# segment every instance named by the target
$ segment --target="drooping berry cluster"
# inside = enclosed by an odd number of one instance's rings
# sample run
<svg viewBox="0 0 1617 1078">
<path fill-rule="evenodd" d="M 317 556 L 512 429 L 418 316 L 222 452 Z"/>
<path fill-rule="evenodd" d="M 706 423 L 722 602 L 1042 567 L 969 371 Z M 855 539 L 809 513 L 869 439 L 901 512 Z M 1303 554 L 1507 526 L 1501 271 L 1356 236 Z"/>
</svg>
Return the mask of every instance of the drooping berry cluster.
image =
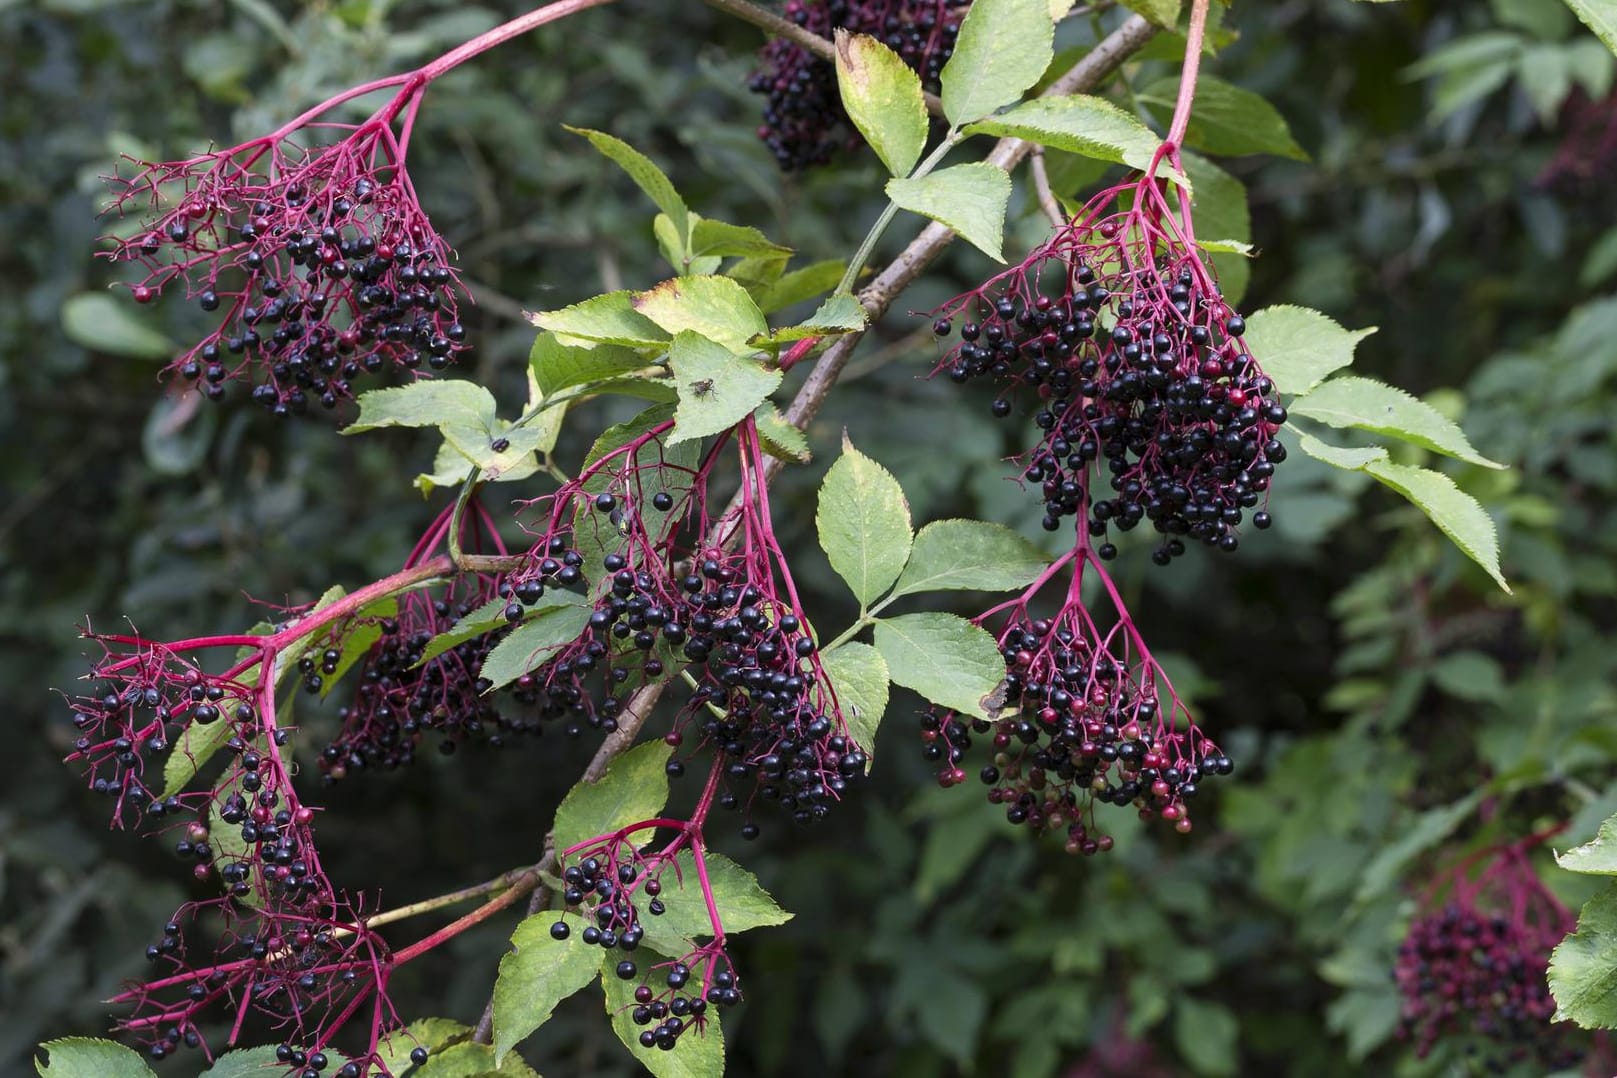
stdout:
<svg viewBox="0 0 1617 1078">
<path fill-rule="evenodd" d="M 1481 1052 L 1494 1067 L 1530 1063 L 1545 1072 L 1576 1066 L 1590 1047 L 1587 1037 L 1568 1025 L 1550 1023 L 1556 1008 L 1545 978 L 1550 952 L 1575 926 L 1575 917 L 1540 881 L 1529 858 L 1530 851 L 1564 828 L 1556 828 L 1507 845 L 1486 848 L 1462 860 L 1433 880 L 1400 948 L 1394 974 L 1403 998 L 1399 1034 L 1414 1043 L 1417 1056 L 1424 1058 L 1440 1043 L 1453 1043 L 1464 1050 Z"/>
<path fill-rule="evenodd" d="M 113 179 L 115 213 L 150 212 L 154 218 L 132 238 L 119 241 L 110 257 L 138 265 L 145 275 L 130 288 L 136 302 L 148 303 L 181 281 L 189 297 L 218 324 L 168 368 L 197 384 L 210 399 L 223 399 L 228 381 L 250 383 L 253 398 L 278 415 L 301 413 L 314 401 L 329 409 L 350 396 L 356 379 L 386 370 L 442 369 L 465 347 L 448 244 L 433 230 L 404 169 L 405 146 L 392 127 L 401 110 L 414 107 L 418 87 L 411 86 L 362 124 L 312 123 L 312 113 L 263 138 L 181 161 L 140 164 L 133 177 Z"/>
<path fill-rule="evenodd" d="M 173 850 L 198 881 L 218 880 L 219 897 L 185 903 L 165 925 L 146 956 L 160 971 L 112 998 L 132 1009 L 119 1025 L 140 1038 L 157 1060 L 184 1046 L 208 1049 L 202 1023 L 206 1011 L 228 1004 L 237 1012 L 235 1031 L 250 1010 L 311 1037 L 317 1054 L 335 1028 L 369 998 L 378 1028 L 392 1020 L 383 993 L 391 959 L 389 947 L 369 930 L 352 902 L 333 888 L 321 866 L 313 835 L 314 811 L 301 803 L 290 781 L 285 731 L 275 725 L 272 690 L 257 683 L 266 658 L 261 651 L 212 676 L 186 653 L 208 647 L 249 646 L 261 638 L 209 638 L 171 647 L 131 637 L 100 637 L 108 652 L 92 674 L 102 687 L 94 694 L 69 699 L 80 735 L 69 762 L 84 763 L 94 789 L 116 799 L 115 823 L 133 822 L 173 839 Z M 208 788 L 187 791 L 186 780 L 212 758 L 223 757 L 223 772 Z"/>
<path fill-rule="evenodd" d="M 1095 827 L 1094 802 L 1136 807 L 1142 819 L 1162 818 L 1182 833 L 1191 831 L 1190 803 L 1205 780 L 1233 772 L 1233 763 L 1193 723 L 1125 615 L 1104 633 L 1078 599 L 1086 564 L 1093 564 L 1111 593 L 1110 582 L 1087 548 L 1078 555 L 1078 568 L 1065 605 L 1055 618 L 1030 618 L 1026 605 L 1042 581 L 1011 606 L 1011 615 L 997 637 L 1007 670 L 998 692 L 999 716 L 992 721 L 928 712 L 921 720 L 924 757 L 942 765 L 937 777 L 945 788 L 965 782 L 964 757 L 976 737 L 990 736 L 993 757 L 978 773 L 992 803 L 1003 805 L 1009 822 L 1063 835 L 1067 852 L 1093 854 L 1111 849 L 1112 838 Z"/>
<path fill-rule="evenodd" d="M 758 134 L 784 171 L 792 171 L 827 163 L 839 152 L 857 147 L 862 141 L 842 105 L 833 63 L 784 38 L 776 38 L 762 49 L 759 68 L 749 80 L 749 89 L 768 97 Z M 822 38 L 830 39 L 837 28 L 877 37 L 921 77 L 923 87 L 936 93 L 943 66 L 950 58 L 969 0 L 787 0 L 784 17 Z"/>
<path fill-rule="evenodd" d="M 1023 263 L 944 306 L 933 326 L 939 338 L 959 337 L 938 368 L 959 384 L 985 377 L 1003 388 L 990 407 L 996 417 L 1011 416 L 1017 390 L 1030 390 L 1038 403 L 1033 419 L 1042 439 L 1026 458 L 1022 474 L 1044 497 L 1044 528 L 1055 531 L 1064 517 L 1086 514 L 1090 534 L 1103 537 L 1112 526 L 1127 532 L 1148 519 L 1163 538 L 1153 557 L 1160 565 L 1183 553 L 1188 539 L 1233 552 L 1246 512 L 1266 502 L 1271 476 L 1286 452 L 1275 433 L 1287 417 L 1274 388 L 1242 341 L 1245 320 L 1229 306 L 1183 225 L 1174 221 L 1158 181 L 1150 177 L 1103 192 Z M 1084 476 L 1104 462 L 1111 496 L 1086 498 Z M 1269 527 L 1269 514 L 1261 509 L 1252 516 L 1254 527 Z M 1116 208 L 1123 194 L 1130 196 L 1126 210 Z M 1115 549 L 1103 542 L 1101 554 L 1110 558 Z"/>
<path fill-rule="evenodd" d="M 588 922 L 579 935 L 584 943 L 623 953 L 613 970 L 619 979 L 630 982 L 643 975 L 634 955 L 647 936 L 639 914 L 643 904 L 646 915 L 657 919 L 667 912 L 664 877 L 672 873 L 676 881 L 684 873 L 696 874 L 705 890 L 706 872 L 698 821 L 648 820 L 619 832 L 587 842 L 565 854 L 574 862 L 564 869 L 562 901 L 569 910 L 579 913 Z M 724 948 L 725 932 L 711 904 L 708 909 L 711 938 L 681 957 L 650 967 L 635 990 L 630 1018 L 641 1030 L 637 1040 L 644 1049 L 673 1050 L 684 1033 L 704 1027 L 709 1007 L 730 1007 L 742 999 L 737 980 Z M 629 835 L 660 826 L 678 828 L 676 839 L 656 851 L 638 849 Z M 568 939 L 574 928 L 565 917 L 552 924 L 551 937 L 558 940 Z M 680 900 L 697 901 L 697 895 L 679 895 Z"/>
</svg>

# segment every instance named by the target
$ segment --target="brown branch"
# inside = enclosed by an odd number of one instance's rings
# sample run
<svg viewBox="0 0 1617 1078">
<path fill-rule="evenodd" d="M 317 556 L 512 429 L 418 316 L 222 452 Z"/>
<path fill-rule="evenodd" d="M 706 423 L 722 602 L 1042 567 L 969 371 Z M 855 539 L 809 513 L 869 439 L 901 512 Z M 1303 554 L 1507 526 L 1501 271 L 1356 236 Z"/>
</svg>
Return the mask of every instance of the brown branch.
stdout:
<svg viewBox="0 0 1617 1078">
<path fill-rule="evenodd" d="M 951 230 L 935 222 L 928 225 L 858 296 L 872 324 L 884 314 L 895 300 L 956 237 Z M 1156 34 L 1158 29 L 1136 14 L 1125 21 L 1046 91 L 1044 97 L 1091 91 Z M 787 420 L 803 430 L 816 417 L 865 331 L 840 336 L 821 356 L 786 411 Z M 630 747 L 653 711 L 667 683 L 645 686 L 631 697 L 618 718 L 618 728 L 604 740 L 588 764 L 580 781 L 598 782 L 614 758 Z M 985 160 L 1009 171 L 1033 149 L 1033 144 L 1019 139 L 1001 139 Z M 492 1036 L 492 1002 L 474 1032 L 474 1040 L 488 1044 Z M 555 860 L 553 832 L 546 837 L 545 855 L 540 864 L 553 871 Z M 536 913 L 549 900 L 548 889 L 541 887 L 530 902 L 530 913 Z M 778 458 L 766 458 L 764 481 L 769 482 L 784 466 Z M 735 12 L 740 0 L 706 0 L 719 8 Z"/>
<path fill-rule="evenodd" d="M 1065 223 L 1065 218 L 1061 208 L 1051 188 L 1042 147 L 1036 147 L 1030 155 L 1029 169 L 1038 204 L 1053 228 L 1060 229 Z"/>
</svg>

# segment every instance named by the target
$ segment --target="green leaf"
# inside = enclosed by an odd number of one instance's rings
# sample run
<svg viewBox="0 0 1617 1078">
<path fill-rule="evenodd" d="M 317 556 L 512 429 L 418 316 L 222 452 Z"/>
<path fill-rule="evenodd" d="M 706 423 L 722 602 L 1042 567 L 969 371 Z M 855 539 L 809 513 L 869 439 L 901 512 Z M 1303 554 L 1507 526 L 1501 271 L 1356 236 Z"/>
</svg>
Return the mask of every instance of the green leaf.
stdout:
<svg viewBox="0 0 1617 1078">
<path fill-rule="evenodd" d="M 676 856 L 677 873 L 666 870 L 659 878 L 666 912 L 660 916 L 642 919 L 646 944 L 658 951 L 677 956 L 688 953 L 699 939 L 711 938 L 713 933 L 695 867 L 694 855 L 687 848 Z M 722 854 L 705 849 L 704 860 L 713 897 L 726 937 L 755 928 L 782 924 L 793 918 L 758 883 L 755 876 Z"/>
<path fill-rule="evenodd" d="M 970 717 L 993 717 L 985 703 L 1004 678 L 1006 666 L 994 639 L 986 630 L 954 614 L 928 612 L 877 620 L 874 632 L 875 645 L 886 662 L 893 681 L 913 690 L 934 704 Z"/>
<path fill-rule="evenodd" d="M 722 1078 L 725 1064 L 725 1049 L 719 1008 L 711 1007 L 706 1012 L 703 1027 L 682 1034 L 674 1051 L 640 1048 L 638 1037 L 645 1027 L 634 1026 L 631 1015 L 635 1004 L 633 993 L 640 981 L 618 979 L 614 971 L 603 966 L 601 976 L 606 1008 L 613 1030 L 634 1058 L 656 1078 Z M 643 968 L 658 960 L 652 954 L 637 954 L 636 959 Z"/>
<path fill-rule="evenodd" d="M 37 1073 L 45 1078 L 156 1078 L 154 1073 L 137 1052 L 112 1041 L 81 1037 L 69 1037 L 46 1042 L 39 1046 L 38 1054 L 46 1057 L 42 1063 L 36 1056 L 35 1065 Z"/>
<path fill-rule="evenodd" d="M 708 275 L 671 279 L 647 291 L 635 294 L 632 301 L 635 310 L 671 335 L 685 330 L 694 331 L 739 353 L 750 352 L 749 340 L 769 332 L 763 313 L 740 283 L 728 277 Z"/>
<path fill-rule="evenodd" d="M 397 600 L 391 595 L 364 607 L 355 613 L 356 620 L 343 638 L 339 647 L 339 657 L 334 671 L 323 675 L 321 696 L 325 697 L 339 684 L 349 669 L 366 655 L 382 636 L 382 629 L 377 620 L 394 617 L 397 613 Z"/>
<path fill-rule="evenodd" d="M 581 603 L 552 607 L 520 625 L 496 645 L 483 662 L 481 674 L 492 683 L 491 692 L 513 681 L 542 664 L 556 651 L 580 637 L 588 622 L 592 608 Z"/>
<path fill-rule="evenodd" d="M 847 293 L 835 293 L 828 297 L 808 319 L 798 325 L 775 330 L 766 338 L 751 343 L 758 344 L 781 344 L 812 337 L 820 337 L 857 331 L 864 328 L 868 319 L 868 313 L 857 298 Z"/>
<path fill-rule="evenodd" d="M 564 389 L 591 382 L 609 379 L 645 368 L 648 362 L 640 354 L 626 347 L 605 344 L 589 347 L 564 345 L 553 332 L 542 332 L 537 336 L 530 352 L 530 369 L 543 396 L 547 398 Z"/>
<path fill-rule="evenodd" d="M 886 192 L 892 202 L 902 208 L 940 222 L 996 261 L 1004 261 L 1002 251 L 1004 219 L 1011 188 L 1009 175 L 995 165 L 981 162 L 954 166 L 939 170 L 919 179 L 898 178 L 887 181 Z"/>
<path fill-rule="evenodd" d="M 1589 842 L 1556 855 L 1557 864 L 1563 869 L 1578 873 L 1602 875 L 1617 875 L 1617 815 L 1603 821 L 1595 838 Z"/>
<path fill-rule="evenodd" d="M 586 137 L 596 149 L 621 167 L 672 222 L 683 248 L 688 248 L 691 231 L 690 214 L 684 201 L 666 175 L 648 158 L 621 140 L 606 133 L 584 128 L 563 125 L 567 131 Z"/>
<path fill-rule="evenodd" d="M 1388 451 L 1383 447 L 1353 448 L 1336 447 L 1323 442 L 1310 435 L 1304 434 L 1299 437 L 1299 447 L 1309 456 L 1343 470 L 1362 471 L 1367 464 L 1388 459 Z"/>
<path fill-rule="evenodd" d="M 175 355 L 179 347 L 164 334 L 148 325 L 117 298 L 104 292 L 75 294 L 62 303 L 60 316 L 63 333 L 74 343 L 97 352 L 139 359 L 166 359 Z"/>
<path fill-rule="evenodd" d="M 886 662 L 876 648 L 863 642 L 849 641 L 821 654 L 822 668 L 833 689 L 850 734 L 872 760 L 877 732 L 888 703 L 890 678 Z"/>
<path fill-rule="evenodd" d="M 1193 1069 L 1196 1075 L 1222 1076 L 1236 1073 L 1238 1061 L 1237 1054 L 1238 1023 L 1230 1008 L 1220 1003 L 1203 1001 L 1181 994 L 1174 1003 L 1173 1037 L 1180 1055 Z"/>
<path fill-rule="evenodd" d="M 528 313 L 527 318 L 533 325 L 553 331 L 561 337 L 562 343 L 592 342 L 621 345 L 632 348 L 655 348 L 665 345 L 670 335 L 635 309 L 632 292 L 621 290 L 599 295 L 558 310 Z"/>
<path fill-rule="evenodd" d="M 471 1027 L 450 1019 L 429 1017 L 412 1022 L 407 1026 L 388 1035 L 379 1047 L 379 1062 L 397 1078 L 417 1078 L 420 1072 L 410 1061 L 410 1053 L 417 1047 L 425 1047 L 430 1053 L 469 1039 L 473 1031 Z"/>
<path fill-rule="evenodd" d="M 1455 803 L 1421 812 L 1412 824 L 1403 824 L 1396 840 L 1382 846 L 1361 872 L 1354 899 L 1355 905 L 1362 905 L 1386 894 L 1414 858 L 1445 840 L 1459 825 L 1473 814 L 1485 791 L 1478 789 Z"/>
<path fill-rule="evenodd" d="M 803 432 L 790 423 L 772 402 L 764 402 L 754 413 L 759 438 L 766 452 L 789 463 L 804 463 L 811 459 L 812 453 Z"/>
<path fill-rule="evenodd" d="M 497 1063 L 494 1048 L 485 1044 L 464 1041 L 449 1046 L 431 1054 L 426 1064 L 406 1072 L 409 1078 L 492 1078 L 497 1075 L 512 1078 L 541 1078 L 521 1057 L 509 1053 Z"/>
<path fill-rule="evenodd" d="M 621 454 L 612 465 L 597 470 L 583 484 L 586 497 L 578 501 L 572 523 L 575 550 L 585 559 L 583 567 L 585 578 L 599 581 L 603 576 L 602 561 L 608 554 L 623 551 L 629 541 L 627 530 L 612 515 L 595 510 L 592 496 L 609 491 L 619 498 L 632 495 L 637 504 L 638 521 L 653 544 L 662 542 L 684 512 L 702 447 L 696 440 L 670 445 L 654 437 L 642 443 L 630 461 L 628 453 Z M 586 459 L 586 466 L 672 419 L 674 407 L 660 405 L 649 408 L 627 422 L 610 427 L 597 438 Z M 668 511 L 657 509 L 651 499 L 665 490 L 675 501 Z"/>
<path fill-rule="evenodd" d="M 563 918 L 554 912 L 541 912 L 520 922 L 510 940 L 510 950 L 501 958 L 492 997 L 493 1015 L 493 1047 L 495 1061 L 502 1061 L 507 1053 L 549 1019 L 556 1005 L 589 984 L 600 971 L 605 956 L 601 948 L 582 942 L 583 918 L 572 917 L 571 933 L 566 940 L 556 941 L 550 935 L 551 926 Z"/>
<path fill-rule="evenodd" d="M 585 840 L 610 834 L 625 826 L 656 817 L 666 804 L 669 793 L 669 782 L 665 767 L 673 749 L 661 740 L 654 740 L 634 747 L 615 759 L 597 782 L 580 781 L 572 788 L 557 810 L 553 828 L 556 848 L 560 851 Z"/>
<path fill-rule="evenodd" d="M 1482 456 L 1473 448 L 1460 427 L 1431 406 L 1400 389 L 1366 378 L 1349 375 L 1329 380 L 1291 403 L 1290 411 L 1338 427 L 1358 428 L 1398 438 L 1464 461 L 1500 470 L 1506 466 Z"/>
<path fill-rule="evenodd" d="M 447 433 L 452 428 L 465 432 L 489 431 L 496 420 L 496 403 L 489 391 L 470 381 L 421 380 L 405 386 L 371 390 L 358 396 L 359 416 L 340 433 L 349 435 L 390 427 L 438 427 Z"/>
<path fill-rule="evenodd" d="M 1493 658 L 1480 652 L 1468 650 L 1446 656 L 1432 667 L 1431 676 L 1436 687 L 1454 698 L 1484 703 L 1501 700 L 1507 690 L 1505 680 L 1499 662 Z"/>
<path fill-rule="evenodd" d="M 1552 953 L 1548 973 L 1549 988 L 1558 1006 L 1553 1021 L 1571 1021 L 1584 1028 L 1597 1029 L 1617 1028 L 1617 880 L 1583 905 L 1575 932 L 1564 939 Z"/>
<path fill-rule="evenodd" d="M 825 260 L 784 274 L 757 295 L 756 302 L 764 313 L 774 313 L 828 292 L 838 284 L 847 264 L 839 260 Z"/>
<path fill-rule="evenodd" d="M 1180 0 L 1123 0 L 1123 6 L 1143 16 L 1158 27 L 1171 31 L 1175 28 L 1181 7 Z"/>
<path fill-rule="evenodd" d="M 837 28 L 835 34 L 837 80 L 842 102 L 851 120 L 894 177 L 908 175 L 918 161 L 926 141 L 929 128 L 920 78 L 898 55 L 875 38 Z"/>
<path fill-rule="evenodd" d="M 471 611 L 452 626 L 431 638 L 416 665 L 421 666 L 454 647 L 471 639 L 505 628 L 510 624 L 505 616 L 505 610 L 509 603 L 507 599 L 496 598 Z M 564 607 L 587 606 L 585 597 L 558 587 L 547 588 L 543 597 L 532 607 L 525 610 L 523 622 L 536 620 Z"/>
<path fill-rule="evenodd" d="M 1197 230 L 1202 236 L 1216 238 L 1201 244 L 1210 254 L 1220 289 L 1228 303 L 1239 303 L 1245 294 L 1251 271 L 1249 252 L 1238 249 L 1224 250 L 1218 246 L 1219 239 L 1245 245 L 1252 237 L 1247 192 L 1241 181 L 1199 155 L 1186 152 L 1181 155 L 1184 168 L 1193 186 L 1192 205 Z"/>
<path fill-rule="evenodd" d="M 766 368 L 755 360 L 742 356 L 696 332 L 683 330 L 675 334 L 668 360 L 679 396 L 674 429 L 667 439 L 669 445 L 701 438 L 727 430 L 754 412 L 780 384 L 783 376 L 778 368 Z"/>
<path fill-rule="evenodd" d="M 270 1045 L 227 1052 L 217 1058 L 211 1066 L 201 1074 L 198 1078 L 267 1078 L 268 1074 L 284 1072 L 285 1064 L 277 1061 L 275 1045 Z M 342 1065 L 339 1061 L 332 1069 Z"/>
<path fill-rule="evenodd" d="M 1216 155 L 1240 155 L 1266 153 L 1306 161 L 1308 156 L 1293 139 L 1286 121 L 1270 103 L 1258 95 L 1217 78 L 1203 74 L 1197 82 L 1196 93 L 1185 141 L 1191 147 Z M 1171 117 L 1179 90 L 1178 75 L 1156 81 L 1140 93 L 1139 97 L 1164 123 Z"/>
<path fill-rule="evenodd" d="M 1350 332 L 1321 312 L 1297 306 L 1279 305 L 1259 310 L 1247 318 L 1243 341 L 1263 370 L 1283 393 L 1297 395 L 1308 393 L 1333 371 L 1351 364 L 1356 343 L 1376 331 L 1376 326 Z"/>
<path fill-rule="evenodd" d="M 1475 498 L 1459 489 L 1448 476 L 1428 469 L 1394 464 L 1386 461 L 1375 461 L 1364 466 L 1363 470 L 1406 497 L 1419 508 L 1469 557 L 1485 570 L 1507 594 L 1512 592 L 1500 569 L 1497 537 L 1493 521 Z"/>
<path fill-rule="evenodd" d="M 693 215 L 691 251 L 693 257 L 708 256 L 758 258 L 784 261 L 793 253 L 791 248 L 776 244 L 757 228 L 732 224 Z"/>
<path fill-rule="evenodd" d="M 862 606 L 868 606 L 897 580 L 908 558 L 913 540 L 908 503 L 896 479 L 878 463 L 856 450 L 844 435 L 842 456 L 830 467 L 820 489 L 816 517 L 819 540 L 834 570 L 844 579 Z"/>
<path fill-rule="evenodd" d="M 1053 27 L 1048 0 L 975 0 L 963 21 L 953 54 L 941 72 L 941 95 L 944 111 L 951 124 L 958 126 L 975 121 L 1016 100 L 1037 82 L 1053 59 Z"/>
<path fill-rule="evenodd" d="M 1102 97 L 1079 95 L 1037 98 L 991 118 L 969 125 L 965 133 L 1019 138 L 1100 161 L 1123 164 L 1142 171 L 1150 165 L 1162 139 L 1132 115 Z M 1171 168 L 1159 166 L 1159 174 L 1182 181 L 1183 176 Z"/>
<path fill-rule="evenodd" d="M 1025 587 L 1049 564 L 1044 554 L 1021 535 L 1000 524 L 973 520 L 953 519 L 930 523 L 916 535 L 912 552 L 892 594 L 896 596 L 925 591 L 952 590 L 1002 591 Z"/>
</svg>

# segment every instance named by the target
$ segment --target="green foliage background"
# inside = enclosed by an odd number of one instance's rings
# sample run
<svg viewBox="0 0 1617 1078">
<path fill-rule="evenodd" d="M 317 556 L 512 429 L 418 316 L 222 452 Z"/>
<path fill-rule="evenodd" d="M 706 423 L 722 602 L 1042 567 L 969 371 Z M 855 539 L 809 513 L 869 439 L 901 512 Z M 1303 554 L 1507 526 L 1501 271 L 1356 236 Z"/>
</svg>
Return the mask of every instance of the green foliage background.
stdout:
<svg viewBox="0 0 1617 1078">
<path fill-rule="evenodd" d="M 1193 555 L 1160 572 L 1130 543 L 1119 572 L 1137 616 L 1240 769 L 1213 797 L 1188 839 L 1122 832 L 1113 855 L 1079 862 L 1012 830 L 973 790 L 937 791 L 916 748 L 913 698 L 896 697 L 878 742 L 873 783 L 805 842 L 772 820 L 759 844 L 718 840 L 798 916 L 741 944 L 749 1001 L 727 1024 L 733 1073 L 1100 1075 L 1124 1038 L 1148 1039 L 1161 1073 L 1441 1074 L 1454 1060 L 1415 1061 L 1390 1038 L 1398 1009 L 1390 964 L 1417 885 L 1447 844 L 1477 844 L 1570 816 L 1570 846 L 1617 808 L 1617 507 L 1617 304 L 1612 201 L 1556 199 L 1534 183 L 1565 132 L 1550 84 L 1611 77 L 1559 0 L 1417 0 L 1392 6 L 1304 0 L 1232 8 L 1216 75 L 1270 99 L 1312 159 L 1223 158 L 1248 189 L 1255 247 L 1247 308 L 1289 301 L 1380 332 L 1359 348 L 1356 371 L 1429 395 L 1509 474 L 1443 464 L 1498 522 L 1512 596 L 1504 596 L 1408 505 L 1294 453 L 1275 487 L 1276 529 L 1245 540 L 1235 559 Z M 115 832 L 59 763 L 69 739 L 58 698 L 85 666 L 74 626 L 133 618 L 150 637 L 237 630 L 258 618 L 246 598 L 297 603 L 393 569 L 430 513 L 408 481 L 430 465 L 431 440 L 401 431 L 341 440 L 324 420 L 282 425 L 237 404 L 173 425 L 150 360 L 122 355 L 130 334 L 92 306 L 113 273 L 94 260 L 99 175 L 119 152 L 164 159 L 255 133 L 359 79 L 417 63 L 519 10 L 510 2 L 0 2 L 0 416 L 0 678 L 8 701 L 0 786 L 0 1075 L 22 1074 L 38 1040 L 106 1028 L 100 999 L 140 966 L 142 947 L 183 894 L 160 849 Z M 519 312 L 659 279 L 645 206 L 628 182 L 559 125 L 606 129 L 656 158 L 705 215 L 756 225 L 809 258 L 846 257 L 880 207 L 881 167 L 868 152 L 834 170 L 783 179 L 753 134 L 760 103 L 743 88 L 759 34 L 700 5 L 628 0 L 502 48 L 433 87 L 413 147 L 415 181 L 479 295 L 474 376 L 514 403 L 532 333 Z M 920 283 L 869 341 L 810 439 L 818 460 L 783 477 L 774 513 L 811 611 L 846 602 L 812 539 L 813 492 L 843 432 L 902 479 L 918 521 L 967 514 L 1036 530 L 1037 506 L 1003 478 L 1022 431 L 990 420 L 986 397 L 921 378 L 936 360 L 920 312 L 980 279 L 989 263 L 963 248 Z M 340 881 L 404 904 L 528 861 L 592 745 L 551 739 L 504 755 L 467 753 L 337 788 L 323 833 Z M 401 1012 L 476 1020 L 510 929 L 502 922 L 395 979 Z M 546 1075 L 630 1073 L 590 992 L 567 1002 L 523 1052 Z M 1121 104 L 1177 70 L 1165 44 L 1109 91 Z M 174 303 L 137 315 L 147 329 L 183 339 L 189 314 Z M 1016 196 L 1007 249 L 1038 241 L 1044 225 Z M 573 456 L 612 413 L 600 406 L 570 423 Z M 1553 885 L 1576 903 L 1593 885 L 1545 866 Z"/>
</svg>

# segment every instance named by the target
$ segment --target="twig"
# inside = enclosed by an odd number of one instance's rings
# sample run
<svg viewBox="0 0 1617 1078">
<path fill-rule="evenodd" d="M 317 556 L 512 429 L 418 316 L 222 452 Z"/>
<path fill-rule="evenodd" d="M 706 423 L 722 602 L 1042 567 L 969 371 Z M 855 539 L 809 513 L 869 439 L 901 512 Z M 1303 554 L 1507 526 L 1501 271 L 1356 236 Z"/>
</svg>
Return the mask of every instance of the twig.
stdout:
<svg viewBox="0 0 1617 1078">
<path fill-rule="evenodd" d="M 1053 228 L 1060 230 L 1065 224 L 1065 216 L 1052 191 L 1047 173 L 1043 147 L 1035 147 L 1030 156 L 1029 168 L 1035 193 L 1040 206 Z"/>
</svg>

